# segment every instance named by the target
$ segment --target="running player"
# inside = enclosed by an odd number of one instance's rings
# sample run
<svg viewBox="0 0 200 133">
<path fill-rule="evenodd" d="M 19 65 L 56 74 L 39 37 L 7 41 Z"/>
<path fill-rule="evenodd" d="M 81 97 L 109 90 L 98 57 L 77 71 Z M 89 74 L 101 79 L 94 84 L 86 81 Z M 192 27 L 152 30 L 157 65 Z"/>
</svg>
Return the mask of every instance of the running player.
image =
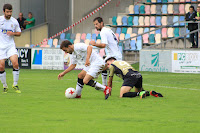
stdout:
<svg viewBox="0 0 200 133">
<path fill-rule="evenodd" d="M 5 4 L 3 7 L 3 11 L 4 15 L 0 16 L 0 79 L 3 85 L 4 90 L 2 91 L 7 94 L 8 88 L 6 81 L 5 62 L 5 60 L 9 58 L 11 60 L 13 67 L 13 78 L 14 82 L 12 87 L 17 93 L 21 93 L 18 86 L 19 74 L 18 55 L 18 53 L 16 49 L 14 40 L 14 36 L 20 36 L 21 34 L 21 29 L 20 29 L 18 21 L 14 18 L 12 16 L 12 5 L 8 4 Z"/>
<path fill-rule="evenodd" d="M 118 40 L 114 33 L 111 29 L 104 27 L 104 23 L 102 18 L 100 17 L 96 17 L 93 21 L 93 23 L 95 27 L 99 32 L 100 30 L 101 42 L 100 44 L 95 43 L 95 41 L 90 41 L 90 44 L 97 47 L 102 48 L 106 48 L 107 50 L 106 56 L 109 57 L 114 57 L 118 60 L 122 60 L 122 53 L 121 53 L 117 44 L 118 42 Z M 102 81 L 103 85 L 107 85 L 107 72 L 106 70 L 102 72 Z"/>
<path fill-rule="evenodd" d="M 85 66 L 83 70 L 78 74 L 78 81 L 76 86 L 77 96 L 76 98 L 81 98 L 81 92 L 84 85 L 85 84 L 93 87 L 97 87 L 102 89 L 104 90 L 105 98 L 106 100 L 109 96 L 110 91 L 111 93 L 111 88 L 103 85 L 91 79 L 97 78 L 97 77 L 105 67 L 105 63 L 101 57 L 99 55 L 92 51 L 92 46 L 89 46 L 83 43 L 80 43 L 72 44 L 70 41 L 66 40 L 61 43 L 60 48 L 61 49 L 66 53 L 72 54 L 71 59 L 71 65 L 64 71 L 58 75 L 58 79 L 59 79 L 69 72 L 75 68 L 77 63 L 80 61 L 85 61 Z"/>
<path fill-rule="evenodd" d="M 144 91 L 142 87 L 142 75 L 137 71 L 128 63 L 124 61 L 115 61 L 117 60 L 113 57 L 109 57 L 105 59 L 105 60 L 110 71 L 109 77 L 108 86 L 112 88 L 112 82 L 114 74 L 115 74 L 121 78 L 124 80 L 122 81 L 124 81 L 120 91 L 120 97 L 133 97 L 140 96 L 140 98 L 143 98 L 149 95 L 149 93 L 148 91 Z M 163 97 L 162 94 L 158 93 L 154 91 L 150 91 L 150 95 L 157 97 Z M 130 92 L 131 90 L 135 85 L 135 92 Z"/>
</svg>

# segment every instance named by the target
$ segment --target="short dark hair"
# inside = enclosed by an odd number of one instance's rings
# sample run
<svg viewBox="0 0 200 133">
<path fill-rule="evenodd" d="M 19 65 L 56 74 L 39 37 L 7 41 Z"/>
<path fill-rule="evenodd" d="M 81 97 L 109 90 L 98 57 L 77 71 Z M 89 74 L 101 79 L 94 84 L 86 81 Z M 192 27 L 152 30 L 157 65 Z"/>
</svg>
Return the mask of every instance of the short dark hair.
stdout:
<svg viewBox="0 0 200 133">
<path fill-rule="evenodd" d="M 109 61 L 110 60 L 116 60 L 116 58 L 114 57 L 110 57 L 106 59 L 105 62 Z"/>
<path fill-rule="evenodd" d="M 5 9 L 12 10 L 12 5 L 10 4 L 5 4 L 4 3 L 3 10 L 5 13 Z"/>
<path fill-rule="evenodd" d="M 27 13 L 33 15 L 32 12 L 29 12 Z"/>
<path fill-rule="evenodd" d="M 73 45 L 72 44 L 70 41 L 66 40 L 62 41 L 62 43 L 60 45 L 60 49 L 64 48 L 64 47 L 68 48 L 69 45 Z"/>
<path fill-rule="evenodd" d="M 189 8 L 192 8 L 194 11 L 194 6 L 190 6 Z"/>
<path fill-rule="evenodd" d="M 103 22 L 103 19 L 100 17 L 96 17 L 93 21 L 93 22 L 97 20 L 99 23 Z"/>
</svg>

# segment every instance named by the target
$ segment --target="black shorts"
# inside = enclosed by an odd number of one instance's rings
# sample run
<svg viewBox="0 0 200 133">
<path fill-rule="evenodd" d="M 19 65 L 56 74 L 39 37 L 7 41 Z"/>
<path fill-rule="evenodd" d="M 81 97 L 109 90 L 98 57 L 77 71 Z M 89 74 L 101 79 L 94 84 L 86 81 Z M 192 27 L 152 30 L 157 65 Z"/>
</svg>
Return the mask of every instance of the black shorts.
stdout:
<svg viewBox="0 0 200 133">
<path fill-rule="evenodd" d="M 142 88 L 142 75 L 137 71 L 129 70 L 129 72 L 125 75 L 123 84 L 121 85 L 124 86 L 129 86 L 133 88 L 134 86 L 139 89 Z"/>
</svg>

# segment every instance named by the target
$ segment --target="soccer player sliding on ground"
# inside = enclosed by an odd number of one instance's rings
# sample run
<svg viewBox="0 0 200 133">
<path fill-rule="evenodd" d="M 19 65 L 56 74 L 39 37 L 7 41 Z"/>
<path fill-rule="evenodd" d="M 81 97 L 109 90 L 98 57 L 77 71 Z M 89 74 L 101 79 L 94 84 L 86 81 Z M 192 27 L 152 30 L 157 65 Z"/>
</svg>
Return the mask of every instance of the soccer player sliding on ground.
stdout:
<svg viewBox="0 0 200 133">
<path fill-rule="evenodd" d="M 142 87 L 142 75 L 137 71 L 128 63 L 124 61 L 118 61 L 113 57 L 109 57 L 105 59 L 105 61 L 107 64 L 107 68 L 109 68 L 110 73 L 109 75 L 108 86 L 112 88 L 112 82 L 114 74 L 115 74 L 119 77 L 123 79 L 124 82 L 123 83 L 120 92 L 120 97 L 127 97 L 131 98 L 133 97 L 140 96 L 140 98 L 144 98 L 147 96 L 151 95 L 157 97 L 163 97 L 162 94 L 158 93 L 154 91 L 150 91 L 150 94 L 149 91 L 144 91 Z M 130 92 L 131 90 L 135 85 L 135 92 Z"/>
<path fill-rule="evenodd" d="M 108 98 L 111 91 L 111 88 L 103 85 L 91 79 L 97 78 L 98 75 L 102 72 L 105 67 L 105 63 L 101 57 L 101 56 L 94 52 L 93 53 L 92 46 L 89 46 L 83 43 L 80 43 L 72 44 L 70 41 L 66 40 L 61 43 L 60 48 L 61 49 L 66 53 L 68 53 L 72 55 L 71 61 L 71 65 L 64 71 L 58 75 L 58 79 L 59 79 L 69 72 L 75 68 L 77 63 L 80 61 L 85 61 L 85 66 L 82 71 L 78 74 L 78 81 L 76 86 L 76 90 L 77 94 L 76 98 L 81 98 L 81 92 L 84 85 L 85 84 L 93 87 L 97 87 L 102 89 L 103 91 L 104 89 L 105 99 L 107 99 Z"/>
</svg>

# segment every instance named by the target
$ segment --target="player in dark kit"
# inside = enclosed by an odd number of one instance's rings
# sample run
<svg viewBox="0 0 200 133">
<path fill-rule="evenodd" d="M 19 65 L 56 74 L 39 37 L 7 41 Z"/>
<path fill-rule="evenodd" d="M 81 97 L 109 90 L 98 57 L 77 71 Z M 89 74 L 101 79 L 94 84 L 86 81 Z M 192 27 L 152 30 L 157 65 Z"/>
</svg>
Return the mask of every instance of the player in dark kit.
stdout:
<svg viewBox="0 0 200 133">
<path fill-rule="evenodd" d="M 163 97 L 162 94 L 158 93 L 154 91 L 147 91 L 143 90 L 142 85 L 142 75 L 137 71 L 128 63 L 124 61 L 118 61 L 113 57 L 109 57 L 105 59 L 106 64 L 107 62 L 107 67 L 108 67 L 110 72 L 109 77 L 108 86 L 112 88 L 112 82 L 114 74 L 115 74 L 119 77 L 123 79 L 124 81 L 121 88 L 120 93 L 120 97 L 128 97 L 132 98 L 133 97 L 140 96 L 140 98 L 143 98 L 150 95 L 157 97 Z M 130 92 L 131 90 L 135 85 L 135 92 Z"/>
</svg>

